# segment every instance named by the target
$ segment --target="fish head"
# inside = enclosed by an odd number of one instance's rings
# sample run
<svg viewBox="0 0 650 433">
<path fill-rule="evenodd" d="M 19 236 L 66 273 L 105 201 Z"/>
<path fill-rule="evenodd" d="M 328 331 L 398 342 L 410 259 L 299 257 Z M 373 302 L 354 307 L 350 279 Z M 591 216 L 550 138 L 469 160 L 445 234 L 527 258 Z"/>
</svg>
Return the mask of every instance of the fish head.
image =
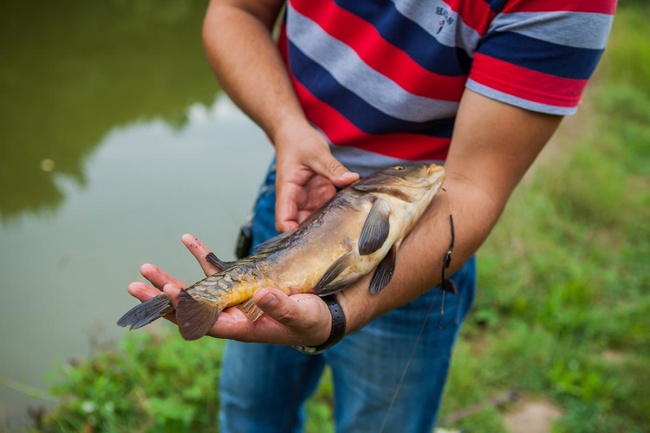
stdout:
<svg viewBox="0 0 650 433">
<path fill-rule="evenodd" d="M 361 179 L 351 186 L 358 191 L 386 194 L 407 202 L 423 201 L 429 201 L 438 191 L 442 185 L 445 177 L 445 172 L 444 167 L 436 164 L 419 164 L 415 165 L 398 165 L 387 168 Z"/>
</svg>

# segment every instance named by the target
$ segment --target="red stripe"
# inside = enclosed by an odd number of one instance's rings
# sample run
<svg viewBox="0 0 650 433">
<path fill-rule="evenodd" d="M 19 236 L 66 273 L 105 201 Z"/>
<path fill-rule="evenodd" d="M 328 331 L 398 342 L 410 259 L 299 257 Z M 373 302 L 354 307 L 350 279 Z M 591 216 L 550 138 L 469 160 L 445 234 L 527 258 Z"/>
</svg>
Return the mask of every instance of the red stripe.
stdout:
<svg viewBox="0 0 650 433">
<path fill-rule="evenodd" d="M 560 107 L 576 107 L 588 80 L 583 80 L 564 78 L 520 67 L 504 61 L 478 53 L 476 52 L 470 78 L 479 83 L 499 91 L 534 102 Z"/>
<path fill-rule="evenodd" d="M 349 12 L 330 1 L 321 1 L 308 0 L 304 1 L 291 1 L 294 10 L 315 22 L 328 34 L 353 49 L 367 65 L 394 82 L 410 93 L 429 98 L 450 101 L 458 101 L 463 94 L 466 75 L 453 77 L 437 74 L 429 71 L 418 64 L 406 53 L 385 40 L 370 23 Z"/>
<path fill-rule="evenodd" d="M 350 146 L 386 156 L 407 160 L 445 160 L 450 140 L 446 138 L 439 138 L 415 134 L 402 133 L 375 135 L 366 133 L 360 130 L 334 109 L 317 98 L 311 93 L 294 78 L 293 83 L 306 115 L 310 121 L 324 133 L 333 144 Z"/>
<path fill-rule="evenodd" d="M 277 44 L 279 50 L 281 55 L 284 60 L 286 65 L 288 65 L 288 42 L 286 32 L 286 26 L 283 24 L 280 29 L 280 31 L 278 35 Z"/>
<path fill-rule="evenodd" d="M 486 34 L 489 28 L 489 25 L 496 15 L 490 8 L 487 2 L 483 1 L 444 0 L 453 11 L 459 14 L 459 18 L 469 27 L 475 30 L 478 34 L 482 36 Z"/>
<path fill-rule="evenodd" d="M 596 13 L 613 15 L 616 9 L 617 0 L 543 0 L 539 1 L 521 0 L 509 0 L 502 11 L 503 13 L 526 12 L 553 12 L 566 11 L 573 12 Z"/>
</svg>

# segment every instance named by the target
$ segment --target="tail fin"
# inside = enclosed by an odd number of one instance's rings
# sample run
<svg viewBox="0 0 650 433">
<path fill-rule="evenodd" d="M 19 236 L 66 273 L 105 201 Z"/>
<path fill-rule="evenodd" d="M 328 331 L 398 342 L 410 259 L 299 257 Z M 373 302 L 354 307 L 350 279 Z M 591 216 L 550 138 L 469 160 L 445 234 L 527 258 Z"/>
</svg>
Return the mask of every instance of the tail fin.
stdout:
<svg viewBox="0 0 650 433">
<path fill-rule="evenodd" d="M 140 328 L 148 324 L 174 310 L 167 295 L 159 295 L 144 302 L 131 309 L 118 320 L 117 325 L 123 327 L 130 326 L 131 330 Z"/>
<path fill-rule="evenodd" d="M 190 295 L 186 290 L 182 290 L 178 295 L 179 301 L 176 311 L 176 317 L 180 332 L 183 338 L 187 340 L 195 340 L 204 336 L 216 321 L 224 307 L 214 302 Z"/>
</svg>

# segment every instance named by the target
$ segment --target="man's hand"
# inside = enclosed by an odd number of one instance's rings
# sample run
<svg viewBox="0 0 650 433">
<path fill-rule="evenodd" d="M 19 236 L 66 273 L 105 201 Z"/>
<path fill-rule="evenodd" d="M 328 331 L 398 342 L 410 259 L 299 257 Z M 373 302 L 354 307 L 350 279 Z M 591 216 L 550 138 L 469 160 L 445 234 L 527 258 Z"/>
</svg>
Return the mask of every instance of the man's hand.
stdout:
<svg viewBox="0 0 650 433">
<path fill-rule="evenodd" d="M 299 346 L 303 345 L 316 346 L 322 343 L 328 338 L 331 327 L 331 316 L 325 302 L 315 295 L 301 294 L 289 296 L 277 289 L 270 288 L 258 291 L 254 297 L 255 303 L 266 313 L 252 324 L 238 308 L 225 309 L 207 335 L 214 337 L 249 342 L 257 342 Z M 152 285 L 141 282 L 133 282 L 128 287 L 129 293 L 141 301 L 145 301 L 164 292 L 176 307 L 178 291 L 187 286 L 155 265 L 143 264 L 140 269 L 141 273 Z M 200 240 L 191 235 L 182 236 L 182 241 L 198 261 L 206 276 L 219 272 L 218 268 L 208 262 L 205 258 L 210 251 Z M 174 312 L 166 318 L 175 323 Z"/>
<path fill-rule="evenodd" d="M 279 232 L 295 230 L 301 222 L 333 197 L 336 193 L 336 188 L 342 188 L 359 179 L 359 175 L 348 170 L 332 156 L 327 143 L 319 132 L 306 123 L 297 122 L 286 128 L 287 134 L 280 133 L 273 137 L 277 155 L 276 166 L 277 173 L 276 188 L 277 193 L 276 212 L 276 226 Z"/>
</svg>

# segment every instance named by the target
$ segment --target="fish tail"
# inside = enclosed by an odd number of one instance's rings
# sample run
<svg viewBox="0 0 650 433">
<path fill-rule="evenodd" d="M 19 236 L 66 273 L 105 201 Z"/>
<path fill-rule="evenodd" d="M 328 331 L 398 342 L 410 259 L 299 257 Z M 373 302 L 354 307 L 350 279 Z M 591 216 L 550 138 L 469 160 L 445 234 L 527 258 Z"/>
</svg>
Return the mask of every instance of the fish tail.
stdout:
<svg viewBox="0 0 650 433">
<path fill-rule="evenodd" d="M 176 310 L 176 316 L 179 330 L 183 338 L 187 340 L 195 340 L 204 336 L 216 321 L 218 317 L 224 308 L 223 306 L 216 302 L 198 297 L 194 297 L 184 289 L 178 295 L 179 300 Z"/>
<path fill-rule="evenodd" d="M 131 330 L 140 328 L 148 324 L 174 310 L 169 299 L 166 295 L 159 295 L 144 302 L 136 306 L 123 315 L 118 321 L 116 325 L 123 327 L 129 326 Z"/>
</svg>

